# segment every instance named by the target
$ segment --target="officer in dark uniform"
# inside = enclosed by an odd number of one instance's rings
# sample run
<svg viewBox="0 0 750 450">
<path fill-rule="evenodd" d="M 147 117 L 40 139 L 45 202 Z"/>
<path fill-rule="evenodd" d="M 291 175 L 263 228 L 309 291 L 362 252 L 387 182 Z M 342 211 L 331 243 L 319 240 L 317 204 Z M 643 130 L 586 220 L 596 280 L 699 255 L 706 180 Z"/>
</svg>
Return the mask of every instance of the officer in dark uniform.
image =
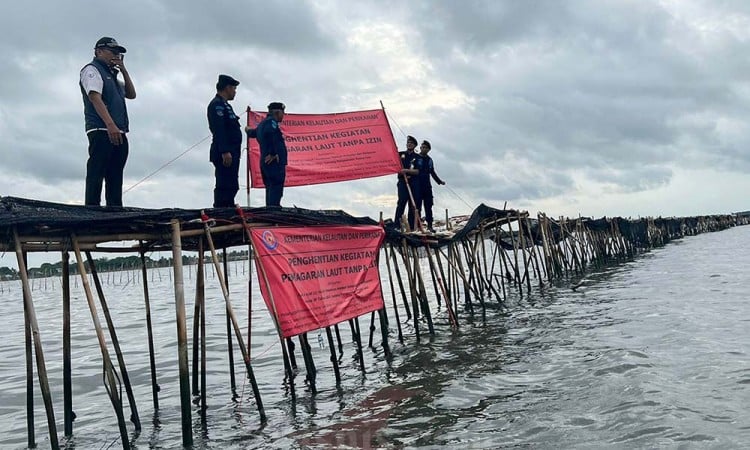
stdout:
<svg viewBox="0 0 750 450">
<path fill-rule="evenodd" d="M 280 206 L 285 181 L 287 161 L 287 149 L 280 125 L 284 118 L 285 106 L 282 102 L 273 102 L 268 105 L 268 113 L 265 119 L 258 125 L 257 129 L 247 129 L 249 137 L 255 137 L 259 144 L 260 150 L 260 164 L 262 179 L 266 189 L 265 196 L 266 206 Z"/>
<path fill-rule="evenodd" d="M 440 185 L 446 184 L 435 172 L 433 159 L 427 155 L 431 149 L 431 145 L 429 141 L 424 140 L 420 147 L 421 168 L 418 176 L 420 189 L 420 199 L 417 204 L 417 208 L 420 212 L 424 204 L 425 218 L 428 230 L 434 233 L 434 229 L 432 228 L 433 220 L 432 208 L 434 203 L 431 181 L 431 177 Z"/>
<path fill-rule="evenodd" d="M 414 151 L 417 145 L 417 140 L 412 136 L 407 136 L 406 151 L 399 152 L 402 168 L 398 175 L 397 189 L 398 191 L 398 201 L 394 221 L 397 226 L 400 227 L 401 219 L 407 204 L 409 204 L 408 217 L 409 228 L 415 227 L 415 211 L 416 203 L 419 199 L 419 189 L 418 176 L 420 172 L 421 163 L 421 159 L 418 154 Z M 413 199 L 410 199 L 409 192 L 410 188 Z M 406 187 L 408 182 L 409 189 Z"/>
<path fill-rule="evenodd" d="M 230 76 L 221 74 L 218 78 L 216 86 L 217 93 L 213 100 L 208 104 L 207 113 L 209 127 L 213 137 L 210 149 L 210 160 L 215 168 L 214 207 L 235 207 L 234 198 L 239 189 L 238 177 L 241 151 L 242 135 L 239 119 L 228 102 L 234 99 L 239 82 Z"/>
</svg>

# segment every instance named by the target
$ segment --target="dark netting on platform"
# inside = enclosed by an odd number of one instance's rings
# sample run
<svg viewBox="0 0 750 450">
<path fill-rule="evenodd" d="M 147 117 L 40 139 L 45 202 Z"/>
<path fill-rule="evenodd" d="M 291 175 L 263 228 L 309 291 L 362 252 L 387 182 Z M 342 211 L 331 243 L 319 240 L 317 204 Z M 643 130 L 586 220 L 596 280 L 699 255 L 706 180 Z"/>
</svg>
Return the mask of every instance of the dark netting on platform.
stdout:
<svg viewBox="0 0 750 450">
<path fill-rule="evenodd" d="M 234 208 L 211 208 L 203 210 L 177 209 L 150 209 L 127 207 L 94 207 L 63 204 L 11 197 L 1 197 L 0 202 L 0 238 L 4 244 L 12 244 L 14 226 L 20 236 L 66 236 L 72 232 L 78 235 L 96 236 L 141 233 L 163 234 L 165 238 L 160 244 L 169 245 L 170 221 L 176 219 L 180 221 L 183 229 L 202 229 L 201 212 L 205 213 L 213 225 L 223 225 L 242 222 L 239 214 Z M 355 217 L 339 210 L 310 210 L 299 208 L 243 208 L 243 213 L 248 223 L 257 225 L 266 224 L 270 226 L 360 225 L 377 225 L 375 221 L 366 217 Z M 245 244 L 244 232 L 216 234 L 217 247 Z M 183 239 L 183 245 L 188 249 L 194 249 L 198 239 Z"/>
<path fill-rule="evenodd" d="M 406 240 L 407 244 L 413 246 L 422 246 L 426 244 L 432 246 L 443 246 L 455 241 L 460 241 L 465 239 L 469 235 L 480 231 L 480 224 L 490 221 L 498 220 L 498 226 L 506 223 L 504 219 L 507 217 L 517 217 L 519 212 L 512 210 L 502 210 L 490 207 L 484 204 L 480 204 L 473 212 L 465 224 L 453 234 L 437 234 L 433 235 L 409 233 L 403 233 L 395 228 L 386 226 L 386 240 L 392 244 L 397 246 L 401 246 L 402 240 Z"/>
<path fill-rule="evenodd" d="M 183 230 L 201 229 L 204 225 L 201 219 L 202 211 L 210 220 L 211 227 L 242 223 L 242 217 L 234 208 L 184 209 L 150 209 L 126 207 L 92 207 L 54 203 L 11 197 L 1 197 L 0 202 L 0 243 L 12 247 L 14 226 L 20 236 L 45 237 L 64 237 L 74 233 L 80 236 L 98 236 L 148 234 L 149 246 L 171 247 L 171 220 L 178 219 Z M 472 213 L 468 220 L 454 231 L 434 234 L 418 233 L 402 233 L 390 221 L 385 224 L 386 241 L 398 248 L 404 243 L 414 247 L 442 247 L 454 242 L 464 242 L 480 233 L 507 249 L 542 245 L 545 238 L 537 219 L 529 218 L 515 210 L 496 209 L 481 203 Z M 734 222 L 734 215 L 678 218 L 663 218 L 630 220 L 618 217 L 567 219 L 564 224 L 549 218 L 545 239 L 559 242 L 575 232 L 577 224 L 589 231 L 604 233 L 618 232 L 636 247 L 649 247 L 652 237 L 649 223 L 661 234 L 661 239 L 670 239 L 690 233 L 702 226 L 706 227 Z M 248 224 L 257 226 L 377 225 L 376 221 L 368 217 L 355 217 L 339 210 L 309 210 L 301 208 L 258 207 L 241 209 Z M 214 239 L 218 248 L 248 244 L 246 232 L 238 231 L 230 233 L 216 233 Z M 187 237 L 181 241 L 186 250 L 196 250 L 199 237 Z M 124 237 L 112 240 L 128 240 Z"/>
</svg>

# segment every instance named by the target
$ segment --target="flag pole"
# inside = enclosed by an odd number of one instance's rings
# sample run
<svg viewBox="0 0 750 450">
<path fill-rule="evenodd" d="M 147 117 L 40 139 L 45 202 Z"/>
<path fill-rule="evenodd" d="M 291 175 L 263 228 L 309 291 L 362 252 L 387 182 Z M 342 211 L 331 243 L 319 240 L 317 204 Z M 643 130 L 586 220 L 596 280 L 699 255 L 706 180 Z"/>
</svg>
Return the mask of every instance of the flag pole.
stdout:
<svg viewBox="0 0 750 450">
<path fill-rule="evenodd" d="M 251 138 L 247 137 L 246 144 L 246 155 L 247 153 L 246 162 L 246 184 L 247 206 L 249 207 L 251 206 L 250 201 L 250 167 L 251 169 L 250 160 L 250 139 Z M 246 126 L 250 127 L 251 107 L 249 104 L 246 110 L 247 120 L 247 124 Z"/>
</svg>

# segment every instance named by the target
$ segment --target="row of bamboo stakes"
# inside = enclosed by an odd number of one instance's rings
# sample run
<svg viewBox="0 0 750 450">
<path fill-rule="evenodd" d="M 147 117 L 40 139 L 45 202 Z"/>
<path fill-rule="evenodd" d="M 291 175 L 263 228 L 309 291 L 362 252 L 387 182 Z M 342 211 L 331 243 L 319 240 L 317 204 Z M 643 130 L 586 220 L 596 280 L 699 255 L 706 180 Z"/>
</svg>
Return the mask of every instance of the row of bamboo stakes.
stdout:
<svg viewBox="0 0 750 450">
<path fill-rule="evenodd" d="M 417 235 L 418 239 L 387 240 L 379 256 L 385 263 L 388 285 L 383 298 L 391 297 L 390 308 L 399 343 L 404 345 L 407 339 L 402 324 L 410 321 L 414 338 L 418 341 L 426 334 L 435 335 L 435 320 L 446 321 L 452 330 L 459 329 L 461 316 L 470 320 L 480 313 L 484 318 L 489 301 L 504 307 L 510 295 L 529 296 L 535 288 L 553 280 L 582 274 L 591 268 L 633 257 L 640 251 L 663 244 L 674 238 L 746 224 L 748 219 L 734 216 L 710 216 L 682 223 L 677 229 L 659 220 L 647 219 L 645 236 L 623 235 L 614 219 L 606 229 L 592 229 L 581 219 L 551 219 L 541 212 L 533 222 L 528 213 L 512 211 L 484 218 L 477 227 L 460 240 L 436 239 L 434 235 Z M 247 342 L 244 338 L 229 295 L 226 247 L 223 256 L 223 268 L 213 240 L 214 233 L 247 233 L 250 225 L 245 223 L 211 228 L 204 220 L 203 230 L 182 230 L 180 221 L 174 219 L 170 225 L 177 336 L 183 446 L 193 445 L 192 415 L 194 400 L 204 425 L 206 410 L 205 250 L 209 251 L 225 304 L 231 393 L 236 398 L 236 378 L 234 372 L 234 344 L 239 349 L 261 422 L 267 421 L 265 411 L 251 362 L 251 301 L 249 297 Z M 90 244 L 97 239 L 71 234 L 57 245 L 62 254 L 63 334 L 63 382 L 64 436 L 72 437 L 75 415 L 72 407 L 70 321 L 70 280 L 69 251 L 73 252 L 93 322 L 102 358 L 105 391 L 115 412 L 122 446 L 130 449 L 125 403 L 130 413 L 129 419 L 136 432 L 140 432 L 141 424 L 135 399 L 115 327 L 91 253 L 102 249 Z M 27 251 L 35 249 L 39 239 L 26 236 L 22 238 L 13 230 L 14 245 L 23 292 L 26 354 L 28 447 L 36 446 L 33 397 L 34 361 L 46 415 L 50 446 L 55 450 L 60 447 L 42 344 L 27 271 Z M 192 342 L 192 383 L 190 379 L 181 238 L 199 236 Z M 159 394 L 145 253 L 150 249 L 145 235 L 120 236 L 139 239 L 151 379 L 152 400 L 155 411 L 159 408 Z M 294 381 L 298 370 L 294 339 L 280 337 L 285 373 L 291 399 L 296 399 Z M 297 337 L 305 369 L 305 384 L 313 396 L 317 391 L 316 380 L 317 369 L 306 332 Z M 344 350 L 338 324 L 325 329 L 331 355 L 330 360 L 337 387 L 342 382 L 338 362 Z M 377 313 L 382 348 L 386 357 L 391 356 L 388 338 L 392 331 L 387 302 Z M 363 341 L 359 317 L 348 321 L 360 369 L 365 373 Z M 97 308 L 97 299 L 106 323 L 116 362 L 111 357 Z M 371 312 L 368 346 L 375 349 L 376 312 Z M 429 300 L 429 285 L 435 296 L 437 311 L 434 315 Z M 262 266 L 258 266 L 259 280 L 269 283 Z M 252 289 L 252 276 L 248 276 L 248 297 Z M 83 259 L 84 253 L 88 261 L 88 274 Z M 46 241 L 43 248 L 49 250 L 53 247 Z"/>
<path fill-rule="evenodd" d="M 136 266 L 130 265 L 121 269 L 103 272 L 99 282 L 106 286 L 115 286 L 124 288 L 132 284 L 139 285 L 141 276 L 142 262 Z M 55 291 L 62 283 L 62 272 L 50 271 L 43 275 L 29 278 L 31 291 Z M 165 277 L 170 283 L 172 279 L 172 266 L 154 266 L 150 265 L 146 268 L 151 270 L 151 281 L 157 280 L 161 283 Z M 13 288 L 18 280 L 14 279 L 0 281 L 0 294 L 13 293 Z M 242 260 L 235 260 L 231 259 L 228 261 L 243 263 L 234 265 L 235 276 L 246 275 L 247 256 Z M 195 269 L 186 268 L 187 278 L 191 280 Z M 74 276 L 73 287 L 78 288 L 78 278 Z M 211 277 L 215 278 L 215 272 L 212 265 L 211 270 Z M 166 274 L 160 273 L 166 268 Z M 89 282 L 93 282 L 89 274 Z"/>
</svg>

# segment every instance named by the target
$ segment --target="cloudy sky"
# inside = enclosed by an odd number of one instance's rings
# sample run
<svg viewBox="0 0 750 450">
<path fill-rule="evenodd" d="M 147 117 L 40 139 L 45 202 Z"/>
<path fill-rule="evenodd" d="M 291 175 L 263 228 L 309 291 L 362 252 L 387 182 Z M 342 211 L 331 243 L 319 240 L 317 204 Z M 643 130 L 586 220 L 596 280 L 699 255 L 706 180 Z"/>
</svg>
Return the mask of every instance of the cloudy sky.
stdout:
<svg viewBox="0 0 750 450">
<path fill-rule="evenodd" d="M 0 194 L 69 203 L 82 203 L 87 149 L 78 84 L 79 69 L 92 58 L 94 42 L 101 36 L 113 36 L 128 49 L 125 60 L 139 95 L 130 103 L 130 157 L 125 172 L 127 189 L 200 141 L 199 145 L 124 195 L 126 206 L 200 208 L 212 204 L 213 170 L 207 159 L 209 144 L 205 108 L 213 96 L 217 73 L 227 73 L 242 81 L 233 107 L 242 112 L 248 104 L 260 110 L 275 99 L 286 103 L 288 112 L 329 112 L 386 107 L 397 143 L 402 147 L 407 133 L 432 142 L 437 172 L 449 184 L 436 188 L 436 215 L 467 213 L 478 203 L 566 215 L 690 215 L 750 210 L 750 166 L 748 118 L 750 110 L 750 3 L 743 1 L 674 0 L 652 1 L 312 1 L 198 1 L 134 0 L 109 3 L 44 1 L 4 3 L 0 23 Z M 314 208 L 338 208 L 360 215 L 394 214 L 395 177 L 384 178 L 287 189 L 282 204 Z M 253 189 L 251 204 L 261 205 L 263 192 Z M 245 204 L 244 179 L 237 200 Z"/>
</svg>

